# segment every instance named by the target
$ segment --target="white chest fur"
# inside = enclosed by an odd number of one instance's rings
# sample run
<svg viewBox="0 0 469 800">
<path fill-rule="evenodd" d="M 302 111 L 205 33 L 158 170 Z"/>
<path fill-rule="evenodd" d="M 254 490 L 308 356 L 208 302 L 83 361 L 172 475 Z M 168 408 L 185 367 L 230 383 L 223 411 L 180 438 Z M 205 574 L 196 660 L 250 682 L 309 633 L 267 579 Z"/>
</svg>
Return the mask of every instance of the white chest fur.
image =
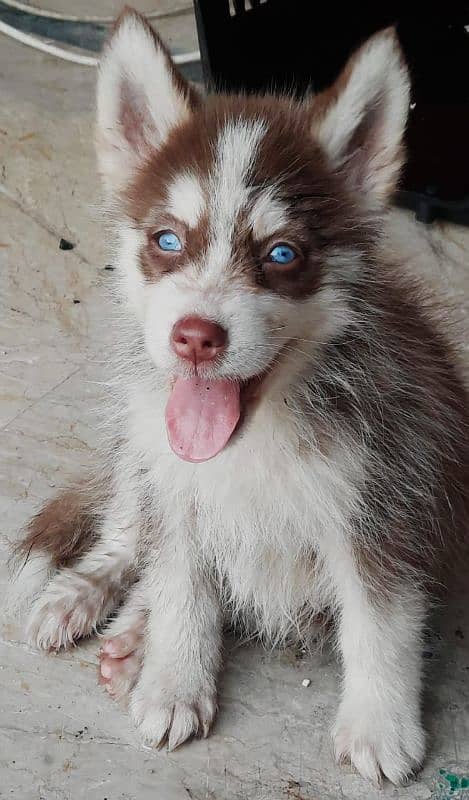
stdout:
<svg viewBox="0 0 469 800">
<path fill-rule="evenodd" d="M 316 448 L 301 445 L 289 411 L 283 404 L 264 403 L 225 450 L 213 460 L 199 464 L 184 463 L 171 452 L 166 435 L 164 421 L 164 395 L 156 400 L 140 393 L 134 395 L 130 407 L 130 443 L 149 470 L 150 485 L 154 487 L 158 512 L 169 535 L 185 530 L 194 545 L 193 552 L 211 566 L 234 613 L 248 615 L 258 629 L 274 640 L 301 624 L 304 616 L 320 610 L 331 601 L 329 584 L 322 565 L 323 544 L 329 550 L 334 539 L 340 546 L 355 497 L 350 471 L 357 464 L 343 448 L 325 456 Z"/>
</svg>

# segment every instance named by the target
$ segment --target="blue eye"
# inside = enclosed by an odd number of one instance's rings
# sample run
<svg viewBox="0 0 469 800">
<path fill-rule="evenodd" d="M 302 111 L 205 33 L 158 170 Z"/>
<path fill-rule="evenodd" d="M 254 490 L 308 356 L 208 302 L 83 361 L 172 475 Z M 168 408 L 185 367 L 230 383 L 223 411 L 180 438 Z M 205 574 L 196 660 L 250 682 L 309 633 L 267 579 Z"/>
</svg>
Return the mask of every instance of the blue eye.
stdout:
<svg viewBox="0 0 469 800">
<path fill-rule="evenodd" d="M 268 259 L 269 261 L 283 265 L 285 264 L 289 264 L 295 260 L 297 256 L 296 252 L 287 244 L 280 243 L 275 246 L 268 254 Z"/>
<path fill-rule="evenodd" d="M 170 231 L 165 231 L 155 236 L 157 243 L 161 250 L 171 252 L 177 252 L 182 250 L 182 245 L 180 240 L 174 232 Z"/>
</svg>

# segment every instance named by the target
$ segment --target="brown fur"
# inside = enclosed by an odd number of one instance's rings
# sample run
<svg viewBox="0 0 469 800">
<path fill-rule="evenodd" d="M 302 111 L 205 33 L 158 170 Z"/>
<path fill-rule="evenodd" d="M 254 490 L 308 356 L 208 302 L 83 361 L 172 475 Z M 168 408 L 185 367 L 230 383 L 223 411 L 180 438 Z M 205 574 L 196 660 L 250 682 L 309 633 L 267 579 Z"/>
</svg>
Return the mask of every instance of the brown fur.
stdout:
<svg viewBox="0 0 469 800">
<path fill-rule="evenodd" d="M 96 538 L 98 521 L 101 515 L 96 509 L 102 509 L 104 498 L 99 497 L 95 487 L 88 483 L 76 489 L 65 490 L 58 496 L 45 504 L 29 523 L 24 538 L 16 545 L 16 555 L 20 558 L 27 558 L 32 551 L 38 551 L 49 555 L 55 568 L 69 567 L 90 549 Z"/>
<path fill-rule="evenodd" d="M 206 249 L 208 241 L 208 223 L 206 217 L 203 217 L 195 228 L 190 228 L 174 218 L 165 211 L 159 211 L 155 209 L 151 219 L 145 225 L 146 243 L 140 253 L 140 266 L 145 279 L 150 282 L 155 282 L 161 275 L 183 268 L 190 260 L 195 259 Z M 157 240 L 158 235 L 168 229 L 174 231 L 178 236 L 183 244 L 184 249 L 181 253 L 177 252 L 164 252 L 158 247 Z"/>
<path fill-rule="evenodd" d="M 212 144 L 228 119 L 266 119 L 269 124 L 249 179 L 249 183 L 253 204 L 262 188 L 278 180 L 278 198 L 287 206 L 288 230 L 279 231 L 274 241 L 255 242 L 246 223 L 246 209 L 240 212 L 233 247 L 232 265 L 226 265 L 233 275 L 243 280 L 254 290 L 273 291 L 291 298 L 301 298 L 313 294 L 319 287 L 322 267 L 328 248 L 347 247 L 366 247 L 373 237 L 372 229 L 357 213 L 356 205 L 342 177 L 330 169 L 321 150 L 309 133 L 310 107 L 279 97 L 250 98 L 243 96 L 216 96 L 194 109 L 194 117 L 173 130 L 161 151 L 153 153 L 124 194 L 124 212 L 138 228 L 146 233 L 146 242 L 140 255 L 142 271 L 147 280 L 152 281 L 168 271 L 182 268 L 192 261 L 203 263 L 203 256 L 208 243 L 208 220 L 202 219 L 193 231 L 168 217 L 165 207 L 176 164 L 179 174 L 187 171 L 195 175 L 203 189 L 207 184 L 213 164 Z M 300 242 L 301 254 L 291 270 L 280 269 L 266 260 L 269 249 L 278 241 L 291 241 Z M 185 246 L 181 254 L 165 254 L 157 251 L 152 234 L 170 228 L 180 235 Z"/>
<path fill-rule="evenodd" d="M 403 580 L 410 580 L 434 592 L 453 557 L 463 560 L 468 556 L 469 535 L 469 398 L 459 371 L 457 355 L 437 324 L 438 311 L 417 281 L 403 280 L 395 269 L 381 264 L 379 284 L 372 275 L 353 288 L 357 311 L 366 303 L 368 323 L 376 326 L 375 339 L 363 329 L 357 338 L 349 332 L 343 344 L 335 343 L 335 368 L 340 370 L 347 388 L 338 393 L 336 384 L 329 398 L 327 382 L 316 372 L 314 392 L 319 392 L 334 411 L 335 425 L 364 437 L 372 456 L 362 500 L 367 509 L 369 530 L 357 529 L 354 552 L 363 580 L 377 600 L 391 595 Z M 433 470 L 430 494 L 425 470 Z"/>
</svg>

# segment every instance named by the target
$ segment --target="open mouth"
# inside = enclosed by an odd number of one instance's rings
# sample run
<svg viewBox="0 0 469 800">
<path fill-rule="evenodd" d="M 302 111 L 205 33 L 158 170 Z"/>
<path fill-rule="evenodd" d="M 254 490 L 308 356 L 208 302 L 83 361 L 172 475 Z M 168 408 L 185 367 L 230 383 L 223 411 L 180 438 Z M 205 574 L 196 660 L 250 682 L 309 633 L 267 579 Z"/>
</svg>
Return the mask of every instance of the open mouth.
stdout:
<svg viewBox="0 0 469 800">
<path fill-rule="evenodd" d="M 223 450 L 241 423 L 247 406 L 256 396 L 264 375 L 260 375 L 243 382 L 226 379 L 204 379 L 201 375 L 189 378 L 177 377 L 173 385 L 166 409 L 166 425 L 169 442 L 174 453 L 182 459 L 194 463 L 198 463 L 211 459 Z"/>
</svg>

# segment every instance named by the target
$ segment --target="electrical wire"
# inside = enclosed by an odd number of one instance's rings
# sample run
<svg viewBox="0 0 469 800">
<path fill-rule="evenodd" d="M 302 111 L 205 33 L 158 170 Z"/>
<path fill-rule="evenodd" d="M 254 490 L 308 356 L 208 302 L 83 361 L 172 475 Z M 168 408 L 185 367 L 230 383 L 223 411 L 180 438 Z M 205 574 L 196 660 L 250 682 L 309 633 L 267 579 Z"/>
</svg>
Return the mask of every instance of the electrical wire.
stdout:
<svg viewBox="0 0 469 800">
<path fill-rule="evenodd" d="M 116 19 L 112 16 L 82 16 L 66 14 L 51 10 L 45 9 L 16 0 L 1 0 L 2 4 L 16 10 L 24 12 L 33 15 L 68 22 L 80 22 L 110 24 Z M 192 12 L 193 8 L 190 4 L 181 8 L 164 11 L 153 11 L 145 12 L 145 16 L 149 19 L 158 19 L 182 15 Z"/>
<path fill-rule="evenodd" d="M 57 57 L 70 62 L 87 66 L 97 66 L 99 59 L 95 57 L 84 55 L 75 51 L 64 49 L 43 39 L 21 31 L 0 20 L 0 32 L 7 36 L 35 49 Z M 183 64 L 195 62 L 200 60 L 200 51 L 193 51 L 193 52 L 171 55 L 175 64 Z"/>
</svg>

